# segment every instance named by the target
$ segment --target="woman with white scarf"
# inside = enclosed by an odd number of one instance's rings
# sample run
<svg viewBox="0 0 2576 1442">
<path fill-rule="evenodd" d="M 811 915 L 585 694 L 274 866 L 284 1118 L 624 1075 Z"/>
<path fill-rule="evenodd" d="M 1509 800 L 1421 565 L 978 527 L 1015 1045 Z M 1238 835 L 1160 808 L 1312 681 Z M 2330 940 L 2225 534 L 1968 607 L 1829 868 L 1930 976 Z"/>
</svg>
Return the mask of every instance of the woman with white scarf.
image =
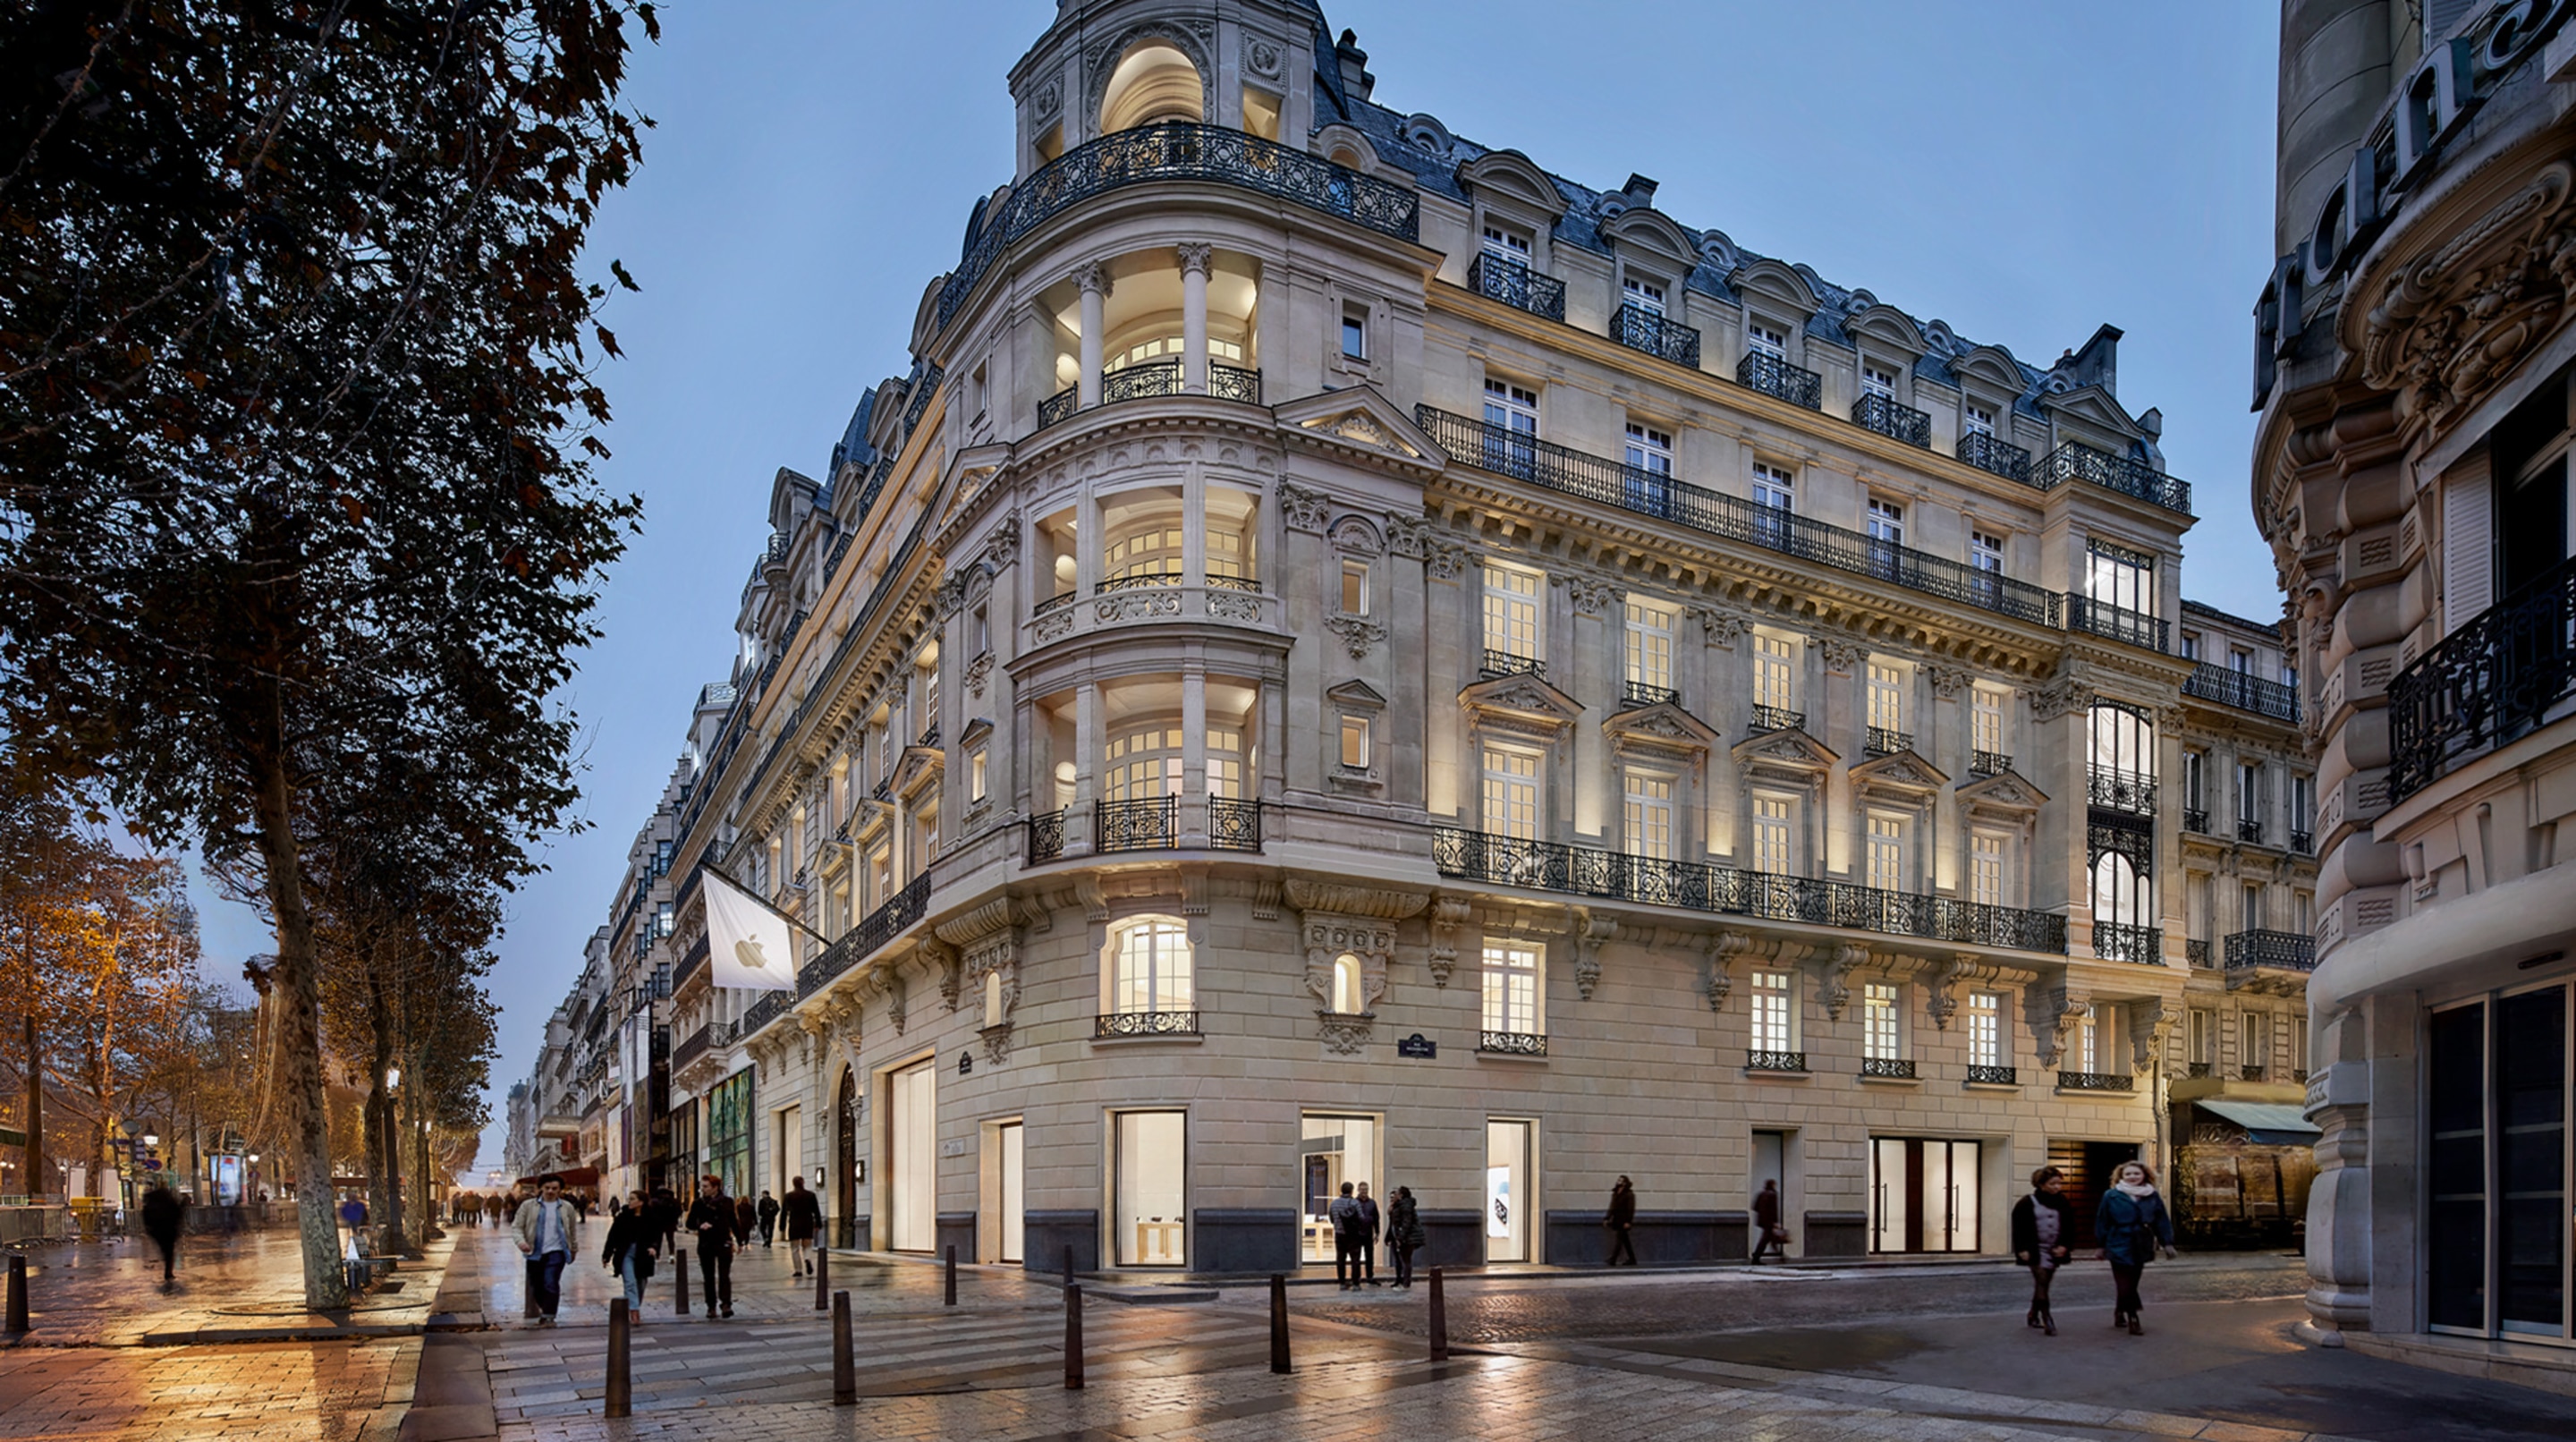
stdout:
<svg viewBox="0 0 2576 1442">
<path fill-rule="evenodd" d="M 2172 1223 L 2149 1169 L 2144 1162 L 2130 1161 L 2116 1169 L 2114 1185 L 2103 1193 L 2097 1214 L 2096 1233 L 2116 1281 L 2115 1327 L 2125 1326 L 2132 1335 L 2143 1335 L 2138 1284 L 2145 1267 L 2159 1249 L 2168 1258 L 2174 1256 Z"/>
</svg>

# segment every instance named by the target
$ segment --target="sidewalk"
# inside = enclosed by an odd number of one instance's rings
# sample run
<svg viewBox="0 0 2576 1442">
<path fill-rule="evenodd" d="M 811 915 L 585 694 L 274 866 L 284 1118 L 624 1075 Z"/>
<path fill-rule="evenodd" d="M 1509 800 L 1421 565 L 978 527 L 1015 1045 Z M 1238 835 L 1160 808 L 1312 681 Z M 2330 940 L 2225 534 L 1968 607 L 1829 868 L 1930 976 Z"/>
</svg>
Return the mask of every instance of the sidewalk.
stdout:
<svg viewBox="0 0 2576 1442">
<path fill-rule="evenodd" d="M 178 1256 L 178 1291 L 162 1292 L 157 1249 L 141 1238 L 57 1244 L 29 1250 L 28 1281 L 32 1330 L 22 1337 L 0 1339 L 0 1347 L 120 1347 L 417 1335 L 423 1328 L 458 1234 L 429 1244 L 421 1261 L 402 1263 L 390 1288 L 359 1299 L 345 1314 L 311 1313 L 304 1306 L 302 1260 L 297 1233 L 274 1230 L 182 1238 Z"/>
</svg>

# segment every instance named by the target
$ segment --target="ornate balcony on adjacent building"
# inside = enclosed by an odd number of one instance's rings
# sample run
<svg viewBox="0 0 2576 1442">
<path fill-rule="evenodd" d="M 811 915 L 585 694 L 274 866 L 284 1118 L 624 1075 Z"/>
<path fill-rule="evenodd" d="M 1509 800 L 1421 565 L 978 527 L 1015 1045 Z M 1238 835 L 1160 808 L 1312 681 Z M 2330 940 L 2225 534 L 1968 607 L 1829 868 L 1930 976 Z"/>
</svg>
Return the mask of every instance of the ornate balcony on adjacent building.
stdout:
<svg viewBox="0 0 2576 1442">
<path fill-rule="evenodd" d="M 2185 829 L 2192 832 L 2212 835 L 2209 811 L 2204 808 L 2186 806 L 2183 811 L 2183 824 Z"/>
<path fill-rule="evenodd" d="M 2069 592 L 2064 598 L 2065 613 L 2071 629 L 2163 653 L 2167 648 L 2168 623 L 2160 618 Z"/>
<path fill-rule="evenodd" d="M 2576 694 L 2576 558 L 2474 617 L 2396 675 L 2388 687 L 2391 759 L 2388 775 L 2391 801 L 2404 799 L 2460 763 L 2516 739 L 2565 714 L 2562 704 Z"/>
<path fill-rule="evenodd" d="M 1784 708 L 1757 704 L 1751 708 L 1748 730 L 1754 734 L 1803 729 L 1807 723 L 1804 713 Z"/>
<path fill-rule="evenodd" d="M 740 1036 L 751 1038 L 789 1011 L 794 999 L 794 993 L 787 991 L 773 991 L 766 993 L 745 1012 L 739 1023 Z"/>
<path fill-rule="evenodd" d="M 2012 770 L 2013 758 L 2011 754 L 1979 750 L 1972 752 L 1969 771 L 1972 777 L 1983 778 L 2001 775 Z"/>
<path fill-rule="evenodd" d="M 1688 368 L 1697 369 L 1700 359 L 1700 332 L 1654 311 L 1632 304 L 1623 304 L 1613 316 L 1609 334 L 1619 344 Z"/>
<path fill-rule="evenodd" d="M 1223 797 L 1210 797 L 1208 801 L 1209 845 L 1211 849 L 1256 852 L 1262 849 L 1262 803 L 1257 800 L 1241 800 Z"/>
<path fill-rule="evenodd" d="M 2198 665 L 2183 687 L 2184 694 L 2295 724 L 2300 719 L 2298 692 L 2294 687 L 2241 672 L 2229 667 L 2205 662 Z"/>
<path fill-rule="evenodd" d="M 1868 755 L 1874 757 L 1894 755 L 1912 750 L 1914 739 L 1910 733 L 1886 727 L 1872 726 L 1867 728 L 1865 748 Z"/>
<path fill-rule="evenodd" d="M 1026 865 L 1035 866 L 1061 859 L 1065 845 L 1065 811 L 1057 810 L 1032 816 L 1027 821 Z"/>
<path fill-rule="evenodd" d="M 1971 431 L 1960 435 L 1955 451 L 1956 457 L 1970 466 L 2026 485 L 2031 479 L 2031 453 L 2026 449 L 2001 440 L 1990 433 Z"/>
<path fill-rule="evenodd" d="M 2145 965 L 2163 965 L 2161 928 L 2097 920 L 2093 927 L 2093 952 L 2098 959 Z"/>
<path fill-rule="evenodd" d="M 2072 441 L 2062 444 L 2041 462 L 2033 482 L 2040 490 L 2051 490 L 2070 481 L 2086 481 L 2186 515 L 2191 514 L 2191 487 L 2186 483 L 2164 474 L 2135 459 L 2112 455 Z"/>
<path fill-rule="evenodd" d="M 2063 1091 L 2094 1091 L 2118 1093 L 2127 1093 L 2135 1091 L 2135 1076 L 2129 1073 L 2097 1073 L 2061 1070 L 2057 1075 L 2057 1088 Z"/>
<path fill-rule="evenodd" d="M 1434 861 L 1442 875 L 1487 883 L 1685 909 L 2061 955 L 2067 950 L 2064 916 L 1802 877 L 1771 875 L 1700 862 L 1674 861 L 1440 826 L 1434 833 Z"/>
<path fill-rule="evenodd" d="M 801 999 L 817 991 L 886 945 L 925 914 L 931 879 L 925 872 L 877 907 L 799 972 L 796 995 Z"/>
<path fill-rule="evenodd" d="M 1910 1059 L 1883 1057 L 1863 1057 L 1859 1073 L 1860 1077 L 1887 1080 L 1913 1080 L 1917 1078 L 1916 1063 Z"/>
<path fill-rule="evenodd" d="M 2264 841 L 2264 826 L 2262 821 L 2255 817 L 2240 817 L 2236 823 L 2235 830 L 2236 839 L 2240 842 L 2258 844 Z"/>
<path fill-rule="evenodd" d="M 1739 383 L 1753 390 L 1810 410 L 1821 411 L 1822 379 L 1820 374 L 1793 365 L 1785 360 L 1754 351 L 1748 351 L 1739 363 L 1735 374 Z"/>
<path fill-rule="evenodd" d="M 670 1069 L 675 1072 L 684 1070 L 711 1050 L 713 1043 L 713 1023 L 696 1028 L 672 1049 Z"/>
<path fill-rule="evenodd" d="M 1487 680 L 1519 675 L 1527 675 L 1544 678 L 1546 674 L 1546 662 L 1540 658 L 1488 648 L 1481 653 L 1480 675 Z"/>
<path fill-rule="evenodd" d="M 1094 1040 L 1160 1037 L 1194 1037 L 1200 1035 L 1200 1012 L 1193 1010 L 1183 1011 L 1147 1011 L 1100 1014 L 1095 1017 Z"/>
<path fill-rule="evenodd" d="M 1972 1085 L 1995 1086 L 2018 1086 L 2017 1068 L 2012 1066 L 1970 1064 L 1966 1069 L 1966 1081 Z"/>
<path fill-rule="evenodd" d="M 2228 985 L 2231 990 L 2251 990 L 2259 993 L 2290 994 L 2302 989 L 2316 964 L 2314 937 L 2305 934 L 2251 928 L 2226 937 L 2224 955 Z"/>
<path fill-rule="evenodd" d="M 1632 680 L 1623 681 L 1622 702 L 1624 709 L 1636 709 L 1663 704 L 1680 704 L 1680 694 L 1675 688 Z"/>
<path fill-rule="evenodd" d="M 1177 797 L 1170 795 L 1125 800 L 1105 800 L 1095 805 L 1095 852 L 1106 853 L 1178 848 L 1179 840 Z"/>
<path fill-rule="evenodd" d="M 2087 802 L 2093 807 L 2132 816 L 2151 817 L 2156 814 L 2158 781 L 2156 777 L 2099 765 L 2088 767 Z"/>
<path fill-rule="evenodd" d="M 1547 1039 L 1544 1034 L 1486 1030 L 1480 1030 L 1477 1050 L 1481 1053 L 1501 1055 L 1544 1058 L 1547 1054 Z"/>
<path fill-rule="evenodd" d="M 1565 287 L 1563 281 L 1538 273 L 1526 264 L 1481 252 L 1468 266 L 1468 288 L 1478 294 L 1545 318 L 1562 322 L 1565 318 Z"/>
<path fill-rule="evenodd" d="M 1753 1072 L 1804 1073 L 1808 1070 L 1804 1051 L 1773 1050 L 1757 1050 L 1748 1050 L 1746 1069 Z"/>
<path fill-rule="evenodd" d="M 1928 413 L 1901 404 L 1888 397 L 1872 393 L 1862 395 L 1853 405 L 1852 420 L 1865 429 L 1915 447 L 1929 449 L 1931 445 L 1931 419 Z"/>
</svg>

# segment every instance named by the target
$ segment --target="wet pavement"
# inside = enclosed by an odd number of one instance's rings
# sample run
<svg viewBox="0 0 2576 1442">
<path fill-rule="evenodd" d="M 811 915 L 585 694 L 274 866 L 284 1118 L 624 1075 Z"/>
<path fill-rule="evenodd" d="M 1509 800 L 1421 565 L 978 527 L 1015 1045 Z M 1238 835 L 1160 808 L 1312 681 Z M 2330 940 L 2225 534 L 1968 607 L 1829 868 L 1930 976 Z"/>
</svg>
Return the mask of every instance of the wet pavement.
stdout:
<svg viewBox="0 0 2576 1442">
<path fill-rule="evenodd" d="M 142 1238 L 53 1243 L 27 1249 L 32 1331 L 14 1345 L 31 1347 L 171 1345 L 198 1342 L 371 1337 L 417 1333 L 429 1315 L 430 1300 L 453 1239 L 429 1243 L 422 1260 L 400 1265 L 388 1288 L 359 1299 L 346 1313 L 310 1314 L 303 1305 L 302 1258 L 297 1234 L 283 1229 L 184 1237 L 178 1253 L 176 1287 L 162 1290 L 158 1249 Z"/>
</svg>

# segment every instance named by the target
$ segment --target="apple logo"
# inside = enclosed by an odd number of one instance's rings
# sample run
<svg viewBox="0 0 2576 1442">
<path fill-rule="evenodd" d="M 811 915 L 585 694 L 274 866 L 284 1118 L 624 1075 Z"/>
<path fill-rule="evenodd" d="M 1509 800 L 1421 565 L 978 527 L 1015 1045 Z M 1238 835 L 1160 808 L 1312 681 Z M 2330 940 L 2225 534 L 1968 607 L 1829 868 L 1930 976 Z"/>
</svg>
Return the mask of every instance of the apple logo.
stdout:
<svg viewBox="0 0 2576 1442">
<path fill-rule="evenodd" d="M 765 970 L 767 963 L 760 941 L 756 938 L 747 938 L 737 942 L 733 950 L 737 961 L 746 968 L 754 970 Z"/>
</svg>

